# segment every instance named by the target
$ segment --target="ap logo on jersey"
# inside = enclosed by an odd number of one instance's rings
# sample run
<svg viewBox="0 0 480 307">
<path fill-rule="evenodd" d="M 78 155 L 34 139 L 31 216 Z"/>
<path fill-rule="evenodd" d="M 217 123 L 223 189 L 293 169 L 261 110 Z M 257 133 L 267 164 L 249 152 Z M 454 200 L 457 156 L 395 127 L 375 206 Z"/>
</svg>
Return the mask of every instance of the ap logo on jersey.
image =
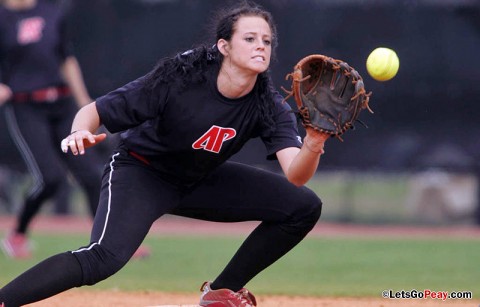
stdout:
<svg viewBox="0 0 480 307">
<path fill-rule="evenodd" d="M 43 31 L 45 24 L 45 20 L 41 17 L 30 17 L 32 18 L 27 18 L 20 21 L 18 25 L 17 40 L 20 45 L 24 45 L 34 43 L 40 41 L 43 35 Z"/>
<path fill-rule="evenodd" d="M 225 128 L 213 125 L 210 129 L 192 144 L 192 149 L 201 149 L 215 153 L 219 153 L 224 142 L 233 138 L 236 136 L 236 130 L 232 128 Z"/>
</svg>

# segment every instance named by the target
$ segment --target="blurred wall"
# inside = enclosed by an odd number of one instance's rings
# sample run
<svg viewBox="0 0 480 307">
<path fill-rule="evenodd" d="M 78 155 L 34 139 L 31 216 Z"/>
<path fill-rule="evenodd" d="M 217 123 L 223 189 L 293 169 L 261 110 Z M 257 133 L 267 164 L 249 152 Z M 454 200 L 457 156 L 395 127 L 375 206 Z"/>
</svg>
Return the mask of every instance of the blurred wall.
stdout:
<svg viewBox="0 0 480 307">
<path fill-rule="evenodd" d="M 364 78 L 367 90 L 373 91 L 371 106 L 376 114 L 362 113 L 361 119 L 369 128 L 358 125 L 356 130 L 347 132 L 343 142 L 332 140 L 328 142 L 322 164 L 324 168 L 376 168 L 386 170 L 399 170 L 440 165 L 456 169 L 473 169 L 480 152 L 478 137 L 480 126 L 477 118 L 480 114 L 480 60 L 478 56 L 480 44 L 480 1 L 387 1 L 373 1 L 269 0 L 259 0 L 258 2 L 273 13 L 279 29 L 279 44 L 277 61 L 272 64 L 273 77 L 278 88 L 291 86 L 283 79 L 301 57 L 313 53 L 319 53 L 342 59 L 357 69 Z M 98 97 L 145 73 L 152 68 L 158 59 L 189 48 L 209 38 L 208 27 L 214 10 L 227 4 L 225 0 L 71 0 L 62 2 L 69 10 L 77 55 L 82 66 L 86 83 L 93 97 Z M 401 63 L 398 75 L 389 82 L 376 82 L 366 74 L 365 61 L 370 51 L 379 46 L 390 47 L 397 51 Z M 275 167 L 265 161 L 265 149 L 258 140 L 248 145 L 235 159 L 268 167 Z M 13 149 L 2 134 L 1 139 L 2 160 L 12 159 L 6 152 Z"/>
</svg>

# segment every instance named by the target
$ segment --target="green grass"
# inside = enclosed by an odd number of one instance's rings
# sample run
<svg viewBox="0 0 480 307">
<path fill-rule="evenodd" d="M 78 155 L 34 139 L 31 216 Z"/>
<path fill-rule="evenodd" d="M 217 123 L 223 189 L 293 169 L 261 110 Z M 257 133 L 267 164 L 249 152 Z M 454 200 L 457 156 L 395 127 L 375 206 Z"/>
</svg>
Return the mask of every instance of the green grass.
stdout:
<svg viewBox="0 0 480 307">
<path fill-rule="evenodd" d="M 380 297 L 381 290 L 388 289 L 398 290 L 429 289 L 440 291 L 451 291 L 456 290 L 473 291 L 473 298 L 479 298 L 480 272 L 480 240 L 468 239 L 400 239 L 358 238 L 307 238 L 297 248 L 256 277 L 248 286 L 259 294 L 275 294 L 329 296 Z M 195 292 L 203 281 L 212 279 L 220 272 L 241 243 L 242 238 L 204 237 L 164 237 L 150 236 L 146 242 L 153 250 L 153 256 L 143 261 L 132 261 L 122 270 L 114 276 L 94 286 L 94 289 Z M 87 236 L 77 235 L 37 235 L 32 236 L 37 245 L 35 259 L 24 261 L 12 261 L 0 256 L 0 285 L 4 284 L 37 262 L 55 253 L 70 249 L 74 249 L 87 242 Z"/>
<path fill-rule="evenodd" d="M 322 221 L 345 221 L 367 223 L 373 224 L 378 223 L 403 223 L 412 222 L 412 218 L 405 205 L 409 194 L 408 187 L 408 177 L 397 174 L 389 176 L 384 174 L 380 175 L 376 174 L 363 174 L 359 175 L 351 172 L 325 172 L 320 175 L 313 178 L 306 185 L 318 194 L 323 201 L 322 216 Z"/>
</svg>

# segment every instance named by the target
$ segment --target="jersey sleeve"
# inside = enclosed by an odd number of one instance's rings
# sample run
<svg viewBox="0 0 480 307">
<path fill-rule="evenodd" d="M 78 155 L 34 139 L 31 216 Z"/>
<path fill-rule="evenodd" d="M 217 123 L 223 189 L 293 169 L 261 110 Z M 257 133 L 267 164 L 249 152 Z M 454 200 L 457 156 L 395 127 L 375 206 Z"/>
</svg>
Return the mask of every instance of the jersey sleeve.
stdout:
<svg viewBox="0 0 480 307">
<path fill-rule="evenodd" d="M 302 145 L 300 136 L 298 130 L 296 119 L 289 104 L 283 101 L 283 97 L 278 92 L 275 98 L 275 119 L 276 127 L 273 133 L 266 137 L 261 138 L 267 149 L 267 160 L 277 160 L 276 153 L 277 151 L 290 147 L 295 147 L 300 148 Z"/>
<path fill-rule="evenodd" d="M 161 107 L 166 96 L 157 94 L 159 89 L 151 90 L 145 89 L 145 75 L 103 96 L 96 99 L 96 105 L 99 115 L 101 124 L 104 125 L 107 130 L 112 133 L 120 132 L 139 125 L 147 121 L 156 117 L 161 111 Z M 168 90 L 165 87 L 165 92 Z"/>
</svg>

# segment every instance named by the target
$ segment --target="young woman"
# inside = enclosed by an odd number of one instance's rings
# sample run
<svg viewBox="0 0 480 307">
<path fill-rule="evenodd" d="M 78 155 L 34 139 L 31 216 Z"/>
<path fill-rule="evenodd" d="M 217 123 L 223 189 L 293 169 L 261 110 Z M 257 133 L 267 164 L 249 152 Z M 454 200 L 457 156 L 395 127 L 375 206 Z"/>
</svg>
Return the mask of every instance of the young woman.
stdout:
<svg viewBox="0 0 480 307">
<path fill-rule="evenodd" d="M 33 180 L 32 188 L 23 203 L 13 230 L 2 240 L 0 246 L 7 256 L 16 259 L 29 258 L 32 254 L 28 237 L 30 223 L 46 201 L 53 198 L 64 185 L 69 170 L 83 189 L 89 206 L 89 213 L 94 217 L 98 203 L 102 170 L 100 158 L 93 152 L 79 159 L 71 156 L 62 156 L 58 154 L 58 144 L 66 132 L 70 131 L 71 124 L 79 108 L 92 102 L 85 86 L 79 64 L 73 53 L 70 38 L 68 34 L 66 16 L 58 6 L 43 0 L 3 0 L 0 4 L 0 106 L 5 104 L 5 115 L 9 133 L 25 163 Z M 149 256 L 149 247 L 142 246 L 135 254 L 136 259 Z"/>
<path fill-rule="evenodd" d="M 100 163 L 93 153 L 80 159 L 58 155 L 58 143 L 66 132 L 70 131 L 71 123 L 79 107 L 89 104 L 91 100 L 86 89 L 78 62 L 72 51 L 71 42 L 67 33 L 65 15 L 57 6 L 42 0 L 3 0 L 0 4 L 0 105 L 5 104 L 5 113 L 8 132 L 18 149 L 32 178 L 32 188 L 23 203 L 14 230 L 1 242 L 1 246 L 6 255 L 12 258 L 27 258 L 32 255 L 27 237 L 30 223 L 45 202 L 56 195 L 67 177 L 67 169 L 72 173 L 85 192 L 91 215 L 95 215 L 100 191 L 101 171 Z"/>
<path fill-rule="evenodd" d="M 146 236 L 153 222 L 166 213 L 205 220 L 222 222 L 261 221 L 215 280 L 203 284 L 200 306 L 256 306 L 255 298 L 244 287 L 250 280 L 297 245 L 317 223 L 321 213 L 321 201 L 312 191 L 303 186 L 315 173 L 327 136 L 308 129 L 302 145 L 291 110 L 271 84 L 268 68 L 276 42 L 276 29 L 270 13 L 252 4 L 244 4 L 224 12 L 216 27 L 216 44 L 202 46 L 163 60 L 152 72 L 98 99 L 80 110 L 73 121 L 72 132 L 61 143 L 62 150 L 77 155 L 84 155 L 88 147 L 97 144 L 105 138 L 105 134 L 95 134 L 102 123 L 111 133 L 121 132 L 121 142 L 105 168 L 99 205 L 92 232 L 90 244 L 82 248 L 53 256 L 24 273 L 0 290 L 0 301 L 11 307 L 38 301 L 74 287 L 94 284 L 114 274 L 125 265 Z M 237 163 L 226 161 L 250 139 L 259 136 L 264 141 L 269 159 L 278 159 L 285 176 Z"/>
</svg>

